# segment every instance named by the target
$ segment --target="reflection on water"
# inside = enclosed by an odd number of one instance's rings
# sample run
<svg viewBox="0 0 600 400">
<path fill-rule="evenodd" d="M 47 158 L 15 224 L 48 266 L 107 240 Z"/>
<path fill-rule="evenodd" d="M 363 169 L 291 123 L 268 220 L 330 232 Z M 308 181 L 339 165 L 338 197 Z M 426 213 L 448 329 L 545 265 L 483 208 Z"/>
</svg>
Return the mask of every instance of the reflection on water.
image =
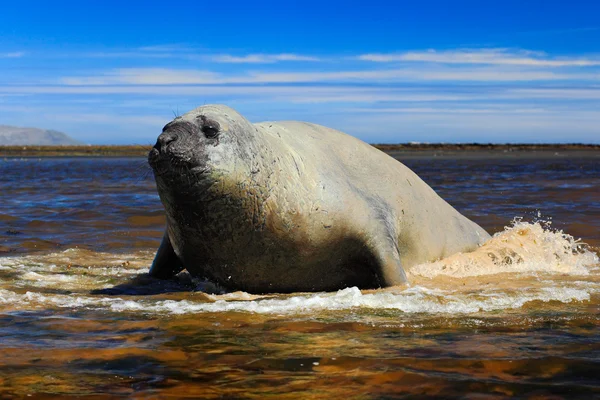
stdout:
<svg viewBox="0 0 600 400">
<path fill-rule="evenodd" d="M 153 248 L 162 235 L 164 221 L 163 214 L 150 170 L 144 159 L 49 159 L 8 159 L 0 163 L 0 184 L 4 191 L 3 200 L 0 204 L 0 223 L 6 224 L 10 232 L 0 245 L 0 251 L 22 252 L 54 250 L 81 247 L 99 250 L 128 250 L 134 248 Z"/>
<path fill-rule="evenodd" d="M 435 161 L 413 158 L 405 161 L 453 205 L 496 236 L 477 251 L 417 266 L 409 272 L 411 285 L 364 292 L 352 287 L 338 292 L 256 296 L 241 292 L 211 295 L 211 285 L 181 273 L 173 281 L 157 281 L 145 275 L 162 234 L 164 219 L 153 181 L 142 159 L 77 159 L 7 160 L 0 163 L 0 184 L 4 193 L 0 208 L 1 243 L 0 276 L 0 392 L 8 397 L 71 395 L 81 397 L 116 396 L 222 398 L 381 398 L 404 396 L 419 398 L 486 396 L 481 398 L 529 397 L 588 398 L 600 397 L 600 267 L 597 255 L 574 238 L 580 237 L 593 246 L 600 246 L 600 167 L 596 159 L 448 159 Z M 550 224 L 535 221 L 539 211 Z M 531 222 L 510 223 L 518 215 Z"/>
</svg>

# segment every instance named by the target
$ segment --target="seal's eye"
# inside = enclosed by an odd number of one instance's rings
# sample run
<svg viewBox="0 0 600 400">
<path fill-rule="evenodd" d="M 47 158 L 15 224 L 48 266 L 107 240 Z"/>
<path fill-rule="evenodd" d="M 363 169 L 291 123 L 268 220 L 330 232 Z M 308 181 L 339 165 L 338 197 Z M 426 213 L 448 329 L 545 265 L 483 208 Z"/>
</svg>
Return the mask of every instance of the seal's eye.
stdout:
<svg viewBox="0 0 600 400">
<path fill-rule="evenodd" d="M 218 126 L 203 126 L 202 128 L 202 132 L 209 138 L 213 138 L 217 136 L 219 132 L 219 130 Z"/>
<path fill-rule="evenodd" d="M 220 127 L 219 123 L 213 120 L 209 119 L 202 115 L 202 116 L 197 117 L 201 120 L 201 130 L 205 135 L 208 138 L 213 138 L 217 137 L 219 133 Z"/>
</svg>

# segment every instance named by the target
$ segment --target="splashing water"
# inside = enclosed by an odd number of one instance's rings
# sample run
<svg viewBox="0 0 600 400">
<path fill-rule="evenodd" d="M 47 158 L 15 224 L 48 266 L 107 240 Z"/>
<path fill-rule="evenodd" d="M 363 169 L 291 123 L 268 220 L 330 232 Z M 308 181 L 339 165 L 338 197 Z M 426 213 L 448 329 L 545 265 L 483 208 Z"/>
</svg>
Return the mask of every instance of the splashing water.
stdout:
<svg viewBox="0 0 600 400">
<path fill-rule="evenodd" d="M 166 283 L 150 279 L 140 280 L 151 261 L 152 253 L 148 252 L 120 255 L 79 250 L 71 250 L 47 255 L 4 258 L 0 260 L 0 305 L 7 310 L 25 310 L 47 308 L 93 309 L 119 313 L 142 312 L 148 314 L 167 314 L 245 312 L 267 314 L 289 314 L 306 315 L 318 312 L 365 310 L 393 310 L 403 313 L 435 313 L 458 314 L 517 309 L 530 302 L 557 302 L 588 301 L 600 288 L 598 281 L 598 256 L 572 237 L 560 231 L 552 231 L 547 224 L 540 222 L 531 223 L 515 220 L 512 225 L 496 235 L 474 252 L 456 254 L 441 260 L 415 266 L 409 272 L 409 285 L 379 290 L 361 291 L 356 288 L 349 288 L 332 293 L 257 296 L 242 292 L 214 295 L 197 292 L 203 283 L 193 279 L 186 273 L 180 274 L 178 281 Z M 140 287 L 147 292 L 163 295 L 149 296 L 134 296 Z M 109 291 L 110 287 L 128 286 L 137 290 Z M 166 292 L 180 292 L 172 299 L 163 299 Z"/>
<path fill-rule="evenodd" d="M 418 265 L 411 269 L 410 274 L 430 278 L 440 275 L 445 275 L 456 278 L 509 273 L 519 273 L 523 274 L 542 272 L 575 275 L 588 275 L 590 266 L 598 264 L 598 256 L 587 248 L 584 244 L 559 230 L 554 231 L 550 229 L 550 222 L 538 221 L 534 223 L 523 222 L 521 218 L 516 218 L 511 225 L 501 232 L 497 233 L 487 242 L 474 252 L 468 253 L 459 253 L 435 262 Z"/>
</svg>

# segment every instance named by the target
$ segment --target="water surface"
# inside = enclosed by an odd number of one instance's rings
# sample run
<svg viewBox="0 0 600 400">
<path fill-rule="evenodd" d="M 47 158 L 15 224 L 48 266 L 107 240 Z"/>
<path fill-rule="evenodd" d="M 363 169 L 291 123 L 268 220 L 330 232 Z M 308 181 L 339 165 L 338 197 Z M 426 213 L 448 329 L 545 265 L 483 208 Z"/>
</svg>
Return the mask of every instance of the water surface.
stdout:
<svg viewBox="0 0 600 400">
<path fill-rule="evenodd" d="M 409 273 L 410 286 L 367 291 L 351 288 L 331 293 L 256 296 L 246 293 L 206 294 L 207 284 L 183 273 L 167 283 L 150 279 L 146 274 L 165 227 L 163 213 L 150 172 L 143 159 L 85 158 L 6 159 L 0 162 L 0 235 L 0 393 L 6 397 L 72 397 L 239 398 L 469 398 L 600 398 L 600 267 L 596 252 L 600 244 L 600 159 L 594 156 L 558 157 L 499 157 L 403 158 L 404 162 L 456 208 L 496 236 L 476 252 L 417 266 Z"/>
</svg>

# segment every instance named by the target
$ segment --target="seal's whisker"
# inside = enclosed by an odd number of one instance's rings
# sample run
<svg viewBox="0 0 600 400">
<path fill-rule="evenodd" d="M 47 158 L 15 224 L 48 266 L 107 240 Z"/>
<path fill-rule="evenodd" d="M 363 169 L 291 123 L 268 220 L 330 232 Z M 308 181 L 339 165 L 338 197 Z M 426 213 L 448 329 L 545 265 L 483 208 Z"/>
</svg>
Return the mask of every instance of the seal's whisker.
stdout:
<svg viewBox="0 0 600 400">
<path fill-rule="evenodd" d="M 138 177 L 137 182 L 140 182 L 145 180 L 151 175 L 152 171 L 152 169 L 146 160 L 142 161 L 141 161 L 136 165 L 135 169 L 135 173 L 136 173 Z"/>
</svg>

